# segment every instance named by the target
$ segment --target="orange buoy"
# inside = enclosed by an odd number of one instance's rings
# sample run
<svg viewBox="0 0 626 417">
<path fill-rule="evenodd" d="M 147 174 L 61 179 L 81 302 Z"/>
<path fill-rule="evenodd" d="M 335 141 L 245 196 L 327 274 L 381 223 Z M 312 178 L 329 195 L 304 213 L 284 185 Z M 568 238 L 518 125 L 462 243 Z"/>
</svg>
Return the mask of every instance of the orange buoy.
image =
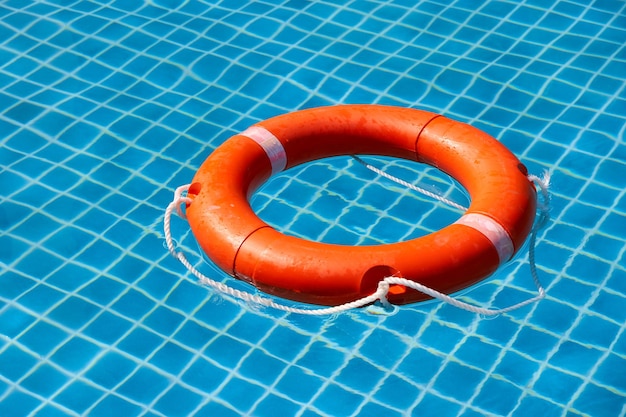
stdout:
<svg viewBox="0 0 626 417">
<path fill-rule="evenodd" d="M 194 235 L 205 252 L 224 271 L 255 286 L 262 291 L 281 297 L 312 304 L 335 305 L 360 299 L 375 292 L 378 282 L 388 276 L 403 277 L 447 294 L 466 288 L 491 274 L 520 248 L 531 230 L 536 212 L 536 191 L 523 164 L 497 140 L 472 126 L 426 111 L 377 105 L 341 105 L 305 110 L 270 118 L 234 136 L 217 148 L 198 170 L 188 190 L 187 217 Z M 326 157 L 352 154 L 371 154 L 402 158 L 429 164 L 455 178 L 470 194 L 471 206 L 458 221 L 431 234 L 404 242 L 369 246 L 347 246 L 309 241 L 280 233 L 261 220 L 250 207 L 249 198 L 256 189 L 273 174 L 303 163 Z M 391 286 L 387 299 L 392 303 L 403 304 L 427 299 L 424 294 L 402 286 Z"/>
</svg>

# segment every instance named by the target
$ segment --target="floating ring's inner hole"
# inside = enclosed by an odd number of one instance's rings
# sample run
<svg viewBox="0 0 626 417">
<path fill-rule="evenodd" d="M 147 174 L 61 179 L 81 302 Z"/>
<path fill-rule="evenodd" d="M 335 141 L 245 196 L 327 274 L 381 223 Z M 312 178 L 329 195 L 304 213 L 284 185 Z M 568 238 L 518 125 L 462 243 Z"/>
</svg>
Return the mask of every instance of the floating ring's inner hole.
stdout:
<svg viewBox="0 0 626 417">
<path fill-rule="evenodd" d="M 324 159 L 300 165 L 272 177 L 256 191 L 251 199 L 252 208 L 262 220 L 283 233 L 320 242 L 349 245 L 370 245 L 391 243 L 413 239 L 443 228 L 461 217 L 462 211 L 390 180 L 368 169 L 349 155 Z M 376 156 L 358 156 L 364 161 L 396 177 L 467 207 L 469 203 L 469 196 L 463 187 L 450 176 L 428 165 L 396 158 Z"/>
</svg>

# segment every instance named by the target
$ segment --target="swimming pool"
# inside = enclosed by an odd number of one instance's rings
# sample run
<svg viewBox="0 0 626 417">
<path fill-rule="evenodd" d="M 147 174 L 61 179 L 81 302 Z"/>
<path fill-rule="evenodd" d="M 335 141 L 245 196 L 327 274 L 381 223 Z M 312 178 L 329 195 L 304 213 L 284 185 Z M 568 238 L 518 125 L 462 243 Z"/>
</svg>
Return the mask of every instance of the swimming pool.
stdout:
<svg viewBox="0 0 626 417">
<path fill-rule="evenodd" d="M 26 2 L 8 0 L 0 8 L 0 415 L 249 416 L 533 416 L 626 416 L 626 161 L 626 5 L 620 1 L 577 2 L 497 1 L 307 1 L 58 1 Z M 375 315 L 359 310 L 328 317 L 309 317 L 243 304 L 199 285 L 165 250 L 161 217 L 177 186 L 188 183 L 203 160 L 227 138 L 268 117 L 309 107 L 343 103 L 379 103 L 429 110 L 468 123 L 498 138 L 534 172 L 553 171 L 551 222 L 538 234 L 537 266 L 548 297 L 539 303 L 490 319 L 434 301 L 401 307 L 392 315 Z M 453 222 L 460 214 L 374 174 L 347 157 L 324 160 L 279 175 L 257 192 L 252 203 L 261 216 L 280 230 L 312 239 L 349 244 L 368 244 L 409 239 Z M 524 254 L 482 284 L 463 293 L 462 299 L 496 309 L 534 294 Z M 389 173 L 464 198 L 445 178 L 414 164 L 386 158 L 366 158 Z M 173 232 L 179 245 L 207 275 L 245 289 L 202 259 L 185 222 L 175 219 Z"/>
</svg>

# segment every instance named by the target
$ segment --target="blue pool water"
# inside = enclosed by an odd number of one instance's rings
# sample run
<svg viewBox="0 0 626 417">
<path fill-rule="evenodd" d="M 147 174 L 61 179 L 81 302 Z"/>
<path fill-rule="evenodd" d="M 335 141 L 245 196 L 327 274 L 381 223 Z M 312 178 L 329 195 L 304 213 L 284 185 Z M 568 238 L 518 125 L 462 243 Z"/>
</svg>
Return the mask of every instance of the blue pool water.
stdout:
<svg viewBox="0 0 626 417">
<path fill-rule="evenodd" d="M 4 416 L 400 416 L 626 416 L 626 3 L 617 0 L 501 1 L 237 1 L 9 0 L 0 3 L 0 414 Z M 434 301 L 401 307 L 392 315 L 375 315 L 359 310 L 324 318 L 289 314 L 242 303 L 199 285 L 165 249 L 161 217 L 177 186 L 188 183 L 203 160 L 227 138 L 264 118 L 305 108 L 340 103 L 378 103 L 432 110 L 490 133 L 514 152 L 534 174 L 553 171 L 551 222 L 538 233 L 537 268 L 548 295 L 542 302 L 490 319 Z M 422 235 L 455 221 L 461 214 L 380 177 L 346 157 L 325 160 L 282 173 L 256 193 L 252 203 L 262 217 L 282 231 L 311 239 L 349 244 L 392 242 Z M 497 309 L 534 295 L 526 251 L 489 279 L 460 295 L 463 300 Z M 367 159 L 388 172 L 463 199 L 446 177 L 412 163 L 380 158 Z M 204 262 L 184 220 L 173 219 L 173 234 L 180 248 L 205 274 L 239 288 L 246 288 Z"/>
</svg>

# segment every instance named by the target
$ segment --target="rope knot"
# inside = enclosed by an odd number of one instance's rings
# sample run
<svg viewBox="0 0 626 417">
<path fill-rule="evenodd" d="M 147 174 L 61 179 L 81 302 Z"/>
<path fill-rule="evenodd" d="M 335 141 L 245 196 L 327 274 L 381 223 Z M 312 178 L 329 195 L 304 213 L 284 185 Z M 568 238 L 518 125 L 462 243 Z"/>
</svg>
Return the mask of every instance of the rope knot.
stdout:
<svg viewBox="0 0 626 417">
<path fill-rule="evenodd" d="M 186 215 L 181 208 L 182 204 L 188 205 L 192 203 L 192 199 L 185 196 L 191 184 L 186 184 L 175 189 L 174 198 L 171 204 L 175 204 L 176 211 L 179 217 L 186 219 Z"/>
</svg>

